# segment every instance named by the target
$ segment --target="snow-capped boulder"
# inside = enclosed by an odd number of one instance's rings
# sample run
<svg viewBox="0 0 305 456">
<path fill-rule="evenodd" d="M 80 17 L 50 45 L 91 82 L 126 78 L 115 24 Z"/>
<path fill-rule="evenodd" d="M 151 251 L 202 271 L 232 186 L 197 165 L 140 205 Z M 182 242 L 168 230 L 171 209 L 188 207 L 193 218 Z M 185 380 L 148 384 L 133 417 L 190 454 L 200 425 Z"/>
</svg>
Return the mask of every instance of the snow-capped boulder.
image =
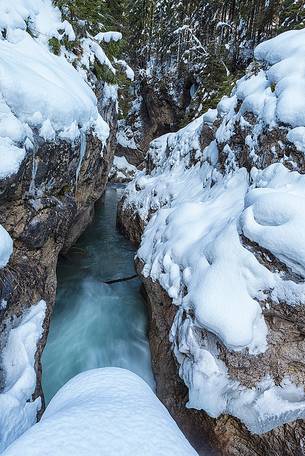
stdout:
<svg viewBox="0 0 305 456">
<path fill-rule="evenodd" d="M 49 456 L 66 456 L 72 454 L 76 456 L 101 455 L 114 456 L 193 456 L 197 454 L 192 448 L 166 409 L 143 380 L 131 372 L 117 368 L 106 368 L 87 371 L 75 377 L 59 390 L 48 406 L 40 422 L 35 425 L 14 442 L 2 455 L 9 456 Z"/>
</svg>

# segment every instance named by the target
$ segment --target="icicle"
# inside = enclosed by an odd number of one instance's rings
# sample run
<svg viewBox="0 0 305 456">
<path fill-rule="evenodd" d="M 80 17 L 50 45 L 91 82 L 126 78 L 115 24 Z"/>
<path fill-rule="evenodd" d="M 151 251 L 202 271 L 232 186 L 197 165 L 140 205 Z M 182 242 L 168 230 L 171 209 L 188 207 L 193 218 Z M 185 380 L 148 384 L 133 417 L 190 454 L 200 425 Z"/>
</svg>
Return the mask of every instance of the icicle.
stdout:
<svg viewBox="0 0 305 456">
<path fill-rule="evenodd" d="M 37 191 L 35 181 L 36 176 L 37 172 L 39 159 L 37 158 L 36 157 L 36 149 L 34 146 L 33 151 L 32 170 L 31 180 L 29 188 L 29 195 L 34 196 L 34 197 L 37 196 Z"/>
<path fill-rule="evenodd" d="M 85 154 L 86 150 L 87 143 L 86 140 L 86 133 L 83 131 L 81 131 L 80 134 L 80 150 L 79 161 L 78 166 L 76 172 L 76 184 L 77 184 L 80 171 Z"/>
</svg>

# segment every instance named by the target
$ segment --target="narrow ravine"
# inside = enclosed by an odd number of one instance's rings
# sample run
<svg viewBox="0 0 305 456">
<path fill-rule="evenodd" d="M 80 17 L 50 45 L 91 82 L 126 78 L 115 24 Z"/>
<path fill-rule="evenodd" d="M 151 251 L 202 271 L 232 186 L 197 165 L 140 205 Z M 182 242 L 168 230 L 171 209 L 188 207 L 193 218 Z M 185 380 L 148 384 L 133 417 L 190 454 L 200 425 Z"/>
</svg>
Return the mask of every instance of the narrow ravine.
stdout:
<svg viewBox="0 0 305 456">
<path fill-rule="evenodd" d="M 122 189 L 118 186 L 108 186 L 104 198 L 97 204 L 95 219 L 67 256 L 59 261 L 57 274 L 58 278 L 57 298 L 47 343 L 42 359 L 43 371 L 43 388 L 47 404 L 57 391 L 70 379 L 79 373 L 92 368 L 111 366 L 127 368 L 139 375 L 154 388 L 154 383 L 151 365 L 149 345 L 147 335 L 147 314 L 144 300 L 140 292 L 140 281 L 136 279 L 110 284 L 104 282 L 135 275 L 133 262 L 136 248 L 116 230 L 116 206 Z"/>
</svg>

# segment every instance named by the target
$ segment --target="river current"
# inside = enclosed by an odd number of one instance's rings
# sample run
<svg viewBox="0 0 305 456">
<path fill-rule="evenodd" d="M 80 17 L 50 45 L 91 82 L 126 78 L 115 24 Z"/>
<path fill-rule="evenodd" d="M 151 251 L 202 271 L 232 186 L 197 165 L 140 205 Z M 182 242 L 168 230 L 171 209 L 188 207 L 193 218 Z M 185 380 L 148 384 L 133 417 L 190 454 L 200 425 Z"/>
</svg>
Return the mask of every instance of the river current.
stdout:
<svg viewBox="0 0 305 456">
<path fill-rule="evenodd" d="M 98 202 L 94 220 L 65 258 L 60 258 L 57 271 L 58 285 L 56 303 L 53 314 L 47 344 L 42 357 L 43 377 L 43 388 L 47 403 L 68 380 L 79 373 L 92 368 L 111 366 L 127 368 L 139 375 L 153 387 L 154 385 L 147 332 L 148 321 L 145 303 L 140 291 L 140 281 L 135 279 L 108 284 L 104 282 L 134 276 L 134 263 L 135 247 L 116 230 L 116 213 L 117 203 L 122 191 L 120 186 L 109 186 L 100 202 Z"/>
</svg>

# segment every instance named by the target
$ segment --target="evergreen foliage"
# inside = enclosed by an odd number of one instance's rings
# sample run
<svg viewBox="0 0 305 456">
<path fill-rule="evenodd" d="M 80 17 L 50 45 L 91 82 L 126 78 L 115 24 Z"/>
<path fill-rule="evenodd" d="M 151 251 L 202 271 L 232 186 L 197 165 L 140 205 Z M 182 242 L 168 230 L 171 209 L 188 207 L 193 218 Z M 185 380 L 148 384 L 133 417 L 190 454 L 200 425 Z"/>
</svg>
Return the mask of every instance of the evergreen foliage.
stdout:
<svg viewBox="0 0 305 456">
<path fill-rule="evenodd" d="M 76 36 L 75 41 L 71 41 L 65 36 L 60 40 L 54 37 L 49 40 L 49 44 L 50 48 L 54 54 L 59 55 L 62 47 L 74 54 L 76 59 L 80 57 L 82 52 L 81 45 L 81 40 L 89 35 L 93 38 L 97 34 L 102 31 L 104 32 L 112 30 L 117 31 L 123 28 L 123 20 L 124 0 L 53 0 L 54 4 L 61 9 L 63 18 L 67 20 L 72 26 Z M 116 75 L 104 64 L 99 63 L 96 58 L 92 64 L 92 72 L 98 80 L 102 80 L 111 84 L 126 84 L 125 77 L 119 66 Z M 123 47 L 125 46 L 124 40 L 120 40 L 101 44 L 107 56 L 112 62 L 115 67 L 115 60 L 121 56 Z"/>
<path fill-rule="evenodd" d="M 304 0 L 54 0 L 55 4 L 60 7 L 64 16 L 72 25 L 77 37 L 76 42 L 64 42 L 65 47 L 77 53 L 77 41 L 88 33 L 93 36 L 101 31 L 116 30 L 122 32 L 125 40 L 104 45 L 107 56 L 113 59 L 123 55 L 135 70 L 145 70 L 147 80 L 162 82 L 163 90 L 185 98 L 186 91 L 191 90 L 192 94 L 189 107 L 185 120 L 214 105 L 230 88 L 253 57 L 253 50 L 256 44 L 282 31 L 305 26 L 305 7 Z M 94 72 L 97 77 L 114 83 L 118 80 L 102 65 L 94 63 Z M 54 53 L 59 53 L 62 43 L 53 38 L 49 43 Z"/>
<path fill-rule="evenodd" d="M 182 78 L 189 86 L 191 81 L 198 88 L 192 102 L 197 107 L 201 104 L 201 109 L 205 109 L 218 100 L 253 58 L 253 50 L 256 44 L 275 35 L 281 31 L 304 26 L 305 8 L 303 0 L 125 0 L 129 34 L 128 41 L 130 45 L 129 52 L 139 68 L 147 69 L 151 78 L 175 80 L 177 88 Z"/>
</svg>

